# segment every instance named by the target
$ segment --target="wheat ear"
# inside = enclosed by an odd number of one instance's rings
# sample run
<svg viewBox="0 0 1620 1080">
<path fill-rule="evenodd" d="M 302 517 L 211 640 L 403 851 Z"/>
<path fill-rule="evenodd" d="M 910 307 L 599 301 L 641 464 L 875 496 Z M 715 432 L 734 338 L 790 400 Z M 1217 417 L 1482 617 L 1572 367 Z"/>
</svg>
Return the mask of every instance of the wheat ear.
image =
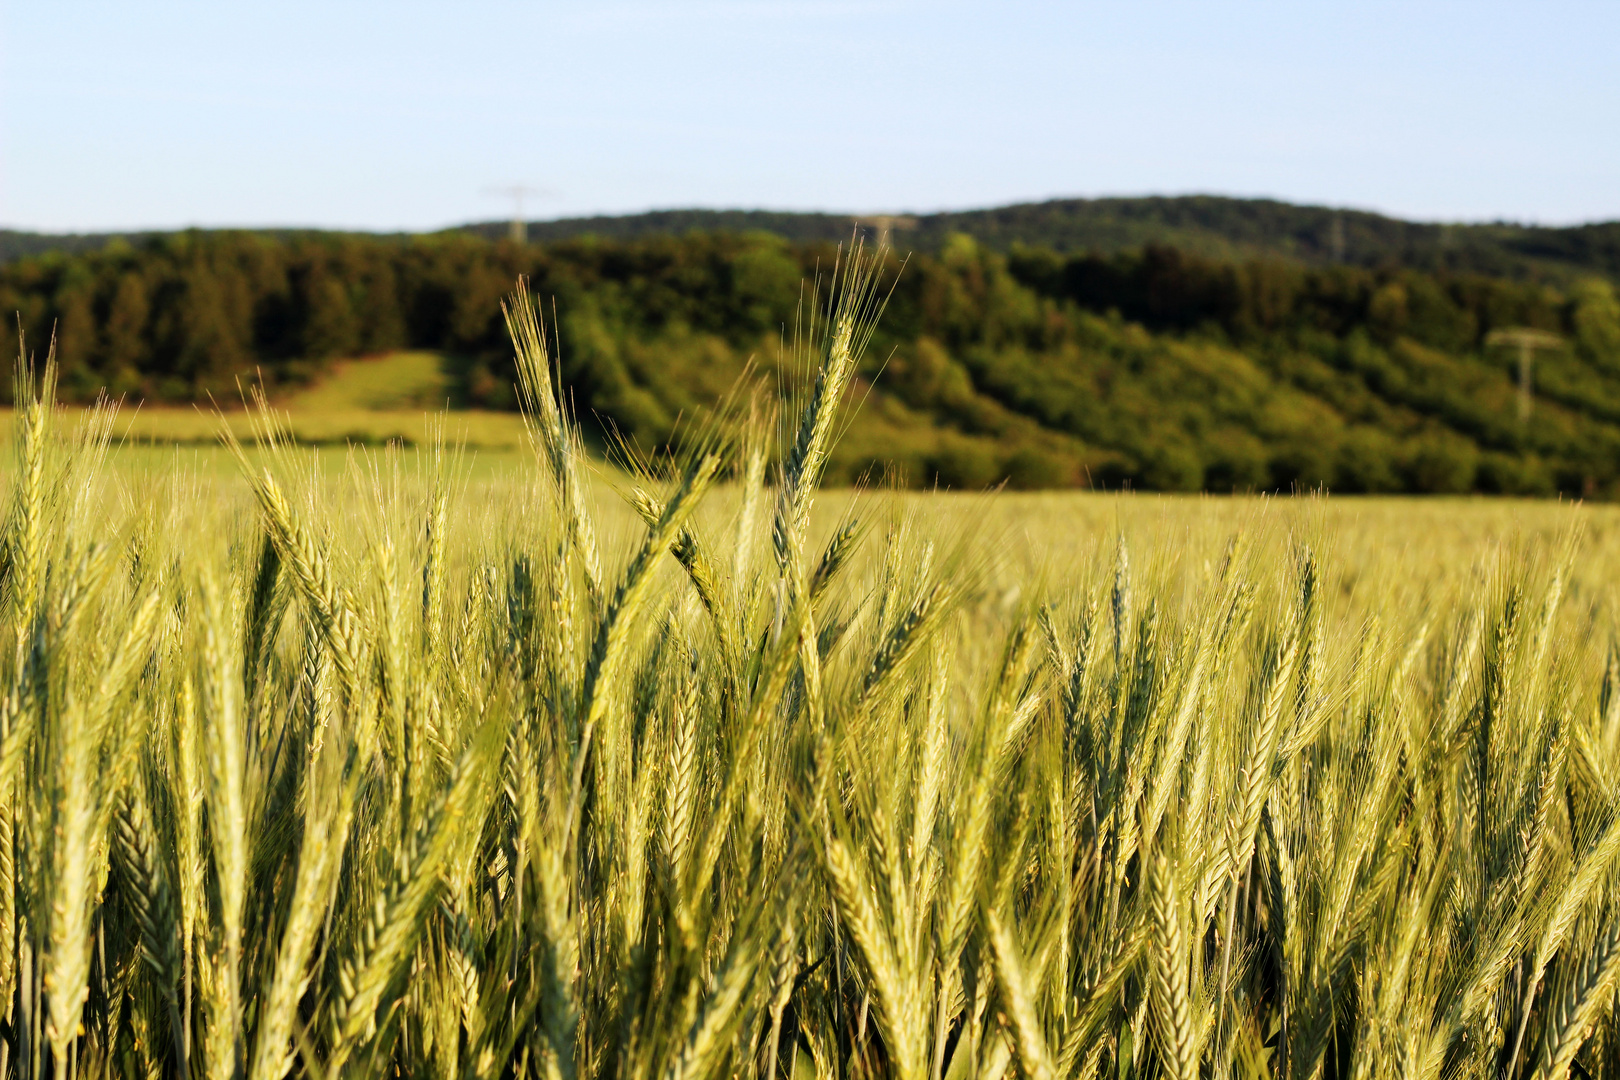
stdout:
<svg viewBox="0 0 1620 1080">
<path fill-rule="evenodd" d="M 548 467 L 563 504 L 565 529 L 581 560 L 593 609 L 601 612 L 604 599 L 602 574 L 595 537 L 578 468 L 578 443 L 555 394 L 551 374 L 551 360 L 544 331 L 525 280 L 520 277 L 517 289 L 502 306 L 509 334 L 516 350 L 520 394 L 527 426 Z"/>
<path fill-rule="evenodd" d="M 1020 952 L 1010 930 L 993 908 L 987 906 L 985 912 L 986 931 L 992 948 L 1000 990 L 1022 1072 L 1032 1080 L 1054 1080 L 1058 1074 L 1036 1011 L 1035 988 L 1024 967 Z"/>
<path fill-rule="evenodd" d="M 188 1051 L 180 1019 L 178 984 L 182 960 L 178 934 L 179 923 L 168 878 L 149 820 L 142 786 L 138 784 L 121 799 L 120 810 L 114 820 L 113 839 L 120 866 L 129 887 L 130 906 L 140 937 L 141 955 L 150 966 L 168 1010 L 176 1063 L 180 1076 L 189 1076 Z"/>
<path fill-rule="evenodd" d="M 600 625 L 586 669 L 581 698 L 585 719 L 576 753 L 564 835 L 572 838 L 577 820 L 585 770 L 594 732 L 608 709 L 611 690 L 617 685 L 627 656 L 631 628 L 635 626 L 650 595 L 656 559 L 680 533 L 711 484 L 720 462 L 711 454 L 694 463 L 686 473 L 681 486 L 665 507 L 657 525 L 649 530 L 620 583 Z"/>
<path fill-rule="evenodd" d="M 400 878 L 378 902 L 372 925 L 367 930 L 368 947 L 358 962 L 345 961 L 339 996 L 333 1010 L 334 1045 L 324 1065 L 338 1074 L 373 1026 L 379 1005 L 415 948 L 422 921 L 440 884 L 442 869 L 455 861 L 457 852 L 473 843 L 481 831 L 480 810 L 488 773 L 504 740 L 501 726 L 490 720 L 476 735 L 459 760 L 449 786 L 438 805 L 425 813 Z"/>
<path fill-rule="evenodd" d="M 1200 1057 L 1192 1012 L 1182 914 L 1175 873 L 1168 859 L 1160 852 L 1152 863 L 1151 904 L 1154 934 L 1153 1001 L 1158 1020 L 1159 1038 L 1167 1069 L 1177 1080 L 1198 1080 Z"/>
<path fill-rule="evenodd" d="M 1616 976 L 1620 974 L 1620 921 L 1611 918 L 1608 929 L 1576 971 L 1561 988 L 1549 1012 L 1542 1053 L 1533 1080 L 1560 1080 L 1568 1075 L 1571 1065 L 1591 1025 L 1612 996 Z"/>
</svg>

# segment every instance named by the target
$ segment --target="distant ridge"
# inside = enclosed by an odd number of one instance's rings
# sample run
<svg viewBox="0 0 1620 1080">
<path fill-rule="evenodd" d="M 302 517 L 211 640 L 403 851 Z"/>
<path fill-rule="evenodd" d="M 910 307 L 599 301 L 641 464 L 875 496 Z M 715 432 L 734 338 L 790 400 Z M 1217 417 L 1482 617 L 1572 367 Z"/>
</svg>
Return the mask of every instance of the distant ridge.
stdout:
<svg viewBox="0 0 1620 1080">
<path fill-rule="evenodd" d="M 31 256 L 59 253 L 68 255 L 99 250 L 115 242 L 135 247 L 166 237 L 190 233 L 204 234 L 221 233 L 248 233 L 274 239 L 289 239 L 298 237 L 359 235 L 369 237 L 406 237 L 412 234 L 363 232 L 306 228 L 190 229 L 120 231 L 92 233 L 44 233 L 0 228 L 0 264 Z"/>
<path fill-rule="evenodd" d="M 964 234 L 995 250 L 1021 245 L 1071 252 L 1115 252 L 1159 244 L 1222 259 L 1270 256 L 1316 265 L 1340 261 L 1363 266 L 1401 265 L 1430 270 L 1448 269 L 1519 278 L 1543 277 L 1557 280 L 1592 272 L 1620 278 L 1620 221 L 1553 227 L 1498 223 L 1448 224 L 1409 221 L 1365 211 L 1293 204 L 1276 200 L 1196 195 L 1054 200 L 978 210 L 890 216 L 895 248 L 938 252 L 952 233 Z M 531 241 L 548 242 L 594 235 L 609 239 L 633 239 L 698 231 L 764 231 L 798 242 L 845 241 L 856 227 L 869 234 L 879 227 L 876 215 L 690 209 L 530 222 L 527 228 Z M 494 239 L 507 234 L 507 222 L 487 222 L 464 226 L 465 230 Z"/>
<path fill-rule="evenodd" d="M 1092 251 L 1108 253 L 1158 244 L 1225 260 L 1268 256 L 1314 265 L 1343 261 L 1355 265 L 1462 271 L 1521 279 L 1560 281 L 1595 273 L 1620 280 L 1620 221 L 1553 227 L 1500 223 L 1453 224 L 1409 221 L 1365 211 L 1293 204 L 1276 200 L 1198 196 L 1064 199 L 978 210 L 890 216 L 896 248 L 938 252 L 951 234 L 964 234 L 995 250 L 1021 245 L 1071 252 Z M 676 209 L 625 215 L 569 218 L 527 223 L 530 241 L 543 243 L 594 236 L 618 241 L 692 232 L 766 232 L 797 242 L 845 241 L 857 227 L 869 234 L 878 228 L 878 216 L 751 210 Z M 137 246 L 162 232 L 48 234 L 0 230 L 0 262 L 52 251 L 69 253 L 100 248 L 117 239 Z M 498 239 L 507 235 L 507 222 L 481 222 L 449 230 Z M 254 230 L 275 235 L 308 234 L 319 230 Z"/>
<path fill-rule="evenodd" d="M 0 262 L 9 262 L 22 257 L 56 252 L 71 254 L 100 249 L 116 239 L 138 244 L 164 234 L 160 232 L 100 233 L 69 233 L 57 234 L 5 229 L 0 229 Z"/>
</svg>

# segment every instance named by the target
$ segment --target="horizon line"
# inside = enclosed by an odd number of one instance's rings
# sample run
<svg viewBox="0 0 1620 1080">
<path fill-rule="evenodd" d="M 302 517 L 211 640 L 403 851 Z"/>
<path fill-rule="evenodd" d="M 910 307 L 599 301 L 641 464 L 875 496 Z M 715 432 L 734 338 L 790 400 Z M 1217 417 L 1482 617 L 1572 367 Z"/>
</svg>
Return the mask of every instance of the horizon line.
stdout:
<svg viewBox="0 0 1620 1080">
<path fill-rule="evenodd" d="M 552 217 L 522 219 L 528 227 L 581 221 L 627 219 L 674 213 L 765 214 L 858 220 L 883 216 L 934 218 L 1070 203 L 1214 200 L 1242 203 L 1269 203 L 1300 209 L 1360 215 L 1419 226 L 1505 227 L 1564 230 L 1620 223 L 1620 216 L 1584 219 L 1555 224 L 1544 221 L 1507 218 L 1452 218 L 1406 217 L 1396 213 L 1360 206 L 1295 201 L 1272 195 L 1235 195 L 1204 192 L 1190 192 L 1175 194 L 1060 196 L 995 204 L 930 210 L 845 210 L 706 205 L 652 206 L 637 210 L 583 212 Z M 459 221 L 433 227 L 385 227 L 303 224 L 186 224 L 77 229 L 52 229 L 0 223 L 0 233 L 58 237 L 108 237 L 200 231 L 289 232 L 322 232 L 378 235 L 426 235 L 457 230 L 510 224 L 511 218 L 492 217 Z"/>
</svg>

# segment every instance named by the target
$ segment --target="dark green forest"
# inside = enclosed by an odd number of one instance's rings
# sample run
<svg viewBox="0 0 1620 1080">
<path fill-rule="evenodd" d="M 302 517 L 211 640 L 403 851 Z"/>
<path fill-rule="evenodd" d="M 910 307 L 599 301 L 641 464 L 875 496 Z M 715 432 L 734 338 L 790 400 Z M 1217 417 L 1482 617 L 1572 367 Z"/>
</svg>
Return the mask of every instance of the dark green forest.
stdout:
<svg viewBox="0 0 1620 1080">
<path fill-rule="evenodd" d="M 1568 282 L 1590 273 L 1620 278 L 1620 221 L 1553 228 L 1505 223 L 1463 224 L 1412 222 L 1371 212 L 1292 204 L 1274 200 L 1200 196 L 1053 200 L 988 209 L 890 217 L 896 248 L 938 254 L 953 235 L 967 234 L 986 247 L 1005 252 L 1018 245 L 1045 247 L 1065 253 L 1119 253 L 1157 244 L 1224 260 L 1271 256 L 1312 265 L 1345 264 L 1374 268 L 1396 265 L 1420 269 L 1471 272 L 1518 279 Z M 528 223 L 528 237 L 541 243 L 587 236 L 625 240 L 698 231 L 766 231 L 796 242 L 836 242 L 847 239 L 853 226 L 871 237 L 877 219 L 828 214 L 757 211 L 674 210 Z M 493 240 L 507 235 L 506 222 L 468 226 L 466 230 Z"/>
<path fill-rule="evenodd" d="M 1084 252 L 984 242 L 960 233 L 887 268 L 896 284 L 856 392 L 867 399 L 835 465 L 845 480 L 889 462 L 912 485 L 1124 488 L 1231 491 L 1326 487 L 1337 492 L 1491 492 L 1620 497 L 1620 301 L 1605 274 L 1494 274 L 1388 259 L 1375 266 L 1152 244 Z M 514 376 L 498 303 L 521 273 L 556 312 L 563 373 L 581 417 L 653 449 L 728 390 L 753 357 L 758 377 L 791 390 L 796 373 L 777 364 L 784 327 L 791 329 L 804 281 L 831 270 L 837 246 L 754 231 L 620 239 L 586 237 L 520 245 L 463 232 L 414 237 L 211 232 L 177 233 L 16 259 L 0 267 L 0 309 L 16 312 L 36 353 L 55 330 L 65 396 L 85 401 L 103 387 L 128 398 L 167 402 L 236 397 L 239 380 L 262 379 L 272 392 L 316 379 L 330 359 L 408 347 L 440 350 L 450 358 L 459 405 L 512 408 Z M 1491 331 L 1526 326 L 1557 334 L 1565 345 L 1537 355 L 1534 412 L 1522 425 L 1516 413 L 1516 355 L 1486 342 Z"/>
<path fill-rule="evenodd" d="M 1274 200 L 1195 195 L 1053 200 L 976 210 L 891 216 L 896 248 L 938 254 L 953 235 L 964 234 L 993 250 L 1005 252 L 1018 245 L 1043 247 L 1066 253 L 1120 253 L 1155 244 L 1226 260 L 1273 256 L 1310 265 L 1346 264 L 1373 268 L 1398 266 L 1567 283 L 1592 273 L 1620 280 L 1620 221 L 1556 227 L 1503 223 L 1419 223 L 1366 211 L 1294 204 Z M 693 232 L 767 232 L 797 243 L 843 243 L 855 229 L 872 238 L 877 218 L 825 213 L 743 210 L 680 209 L 528 222 L 528 238 L 539 244 L 588 237 L 609 240 L 640 240 Z M 0 262 L 48 252 L 84 253 L 119 241 L 139 246 L 163 235 L 155 232 L 50 234 L 0 229 Z M 453 230 L 497 241 L 509 234 L 507 221 L 472 224 Z M 312 233 L 307 230 L 259 230 L 258 234 L 282 240 Z"/>
</svg>

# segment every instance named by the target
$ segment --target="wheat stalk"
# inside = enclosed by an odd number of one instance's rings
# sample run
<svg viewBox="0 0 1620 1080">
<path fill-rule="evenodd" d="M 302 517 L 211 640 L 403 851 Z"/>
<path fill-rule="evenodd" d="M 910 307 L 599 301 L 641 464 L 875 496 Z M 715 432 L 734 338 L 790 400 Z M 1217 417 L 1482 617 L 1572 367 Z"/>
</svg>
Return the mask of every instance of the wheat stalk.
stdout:
<svg viewBox="0 0 1620 1080">
<path fill-rule="evenodd" d="M 565 528 L 582 562 L 586 584 L 594 607 L 600 609 L 604 599 L 603 579 L 594 532 L 578 470 L 579 451 L 573 433 L 554 392 L 550 367 L 551 362 L 545 334 L 525 282 L 520 278 L 517 289 L 501 307 L 516 351 L 520 391 L 529 428 L 551 472 L 552 479 L 562 499 Z"/>
<path fill-rule="evenodd" d="M 1535 1080 L 1552 1080 L 1565 1077 L 1593 1022 L 1612 996 L 1616 977 L 1620 975 L 1620 923 L 1611 918 L 1608 928 L 1574 972 L 1561 985 L 1550 1010 L 1542 1052 L 1534 1074 Z"/>
<path fill-rule="evenodd" d="M 1168 858 L 1161 852 L 1153 859 L 1151 883 L 1151 907 L 1155 942 L 1153 970 L 1153 1002 L 1158 1024 L 1158 1040 L 1165 1058 L 1166 1071 L 1180 1080 L 1197 1080 L 1201 1053 L 1192 1011 L 1191 993 L 1188 981 L 1186 946 L 1183 930 L 1183 914 L 1175 873 Z"/>
</svg>

